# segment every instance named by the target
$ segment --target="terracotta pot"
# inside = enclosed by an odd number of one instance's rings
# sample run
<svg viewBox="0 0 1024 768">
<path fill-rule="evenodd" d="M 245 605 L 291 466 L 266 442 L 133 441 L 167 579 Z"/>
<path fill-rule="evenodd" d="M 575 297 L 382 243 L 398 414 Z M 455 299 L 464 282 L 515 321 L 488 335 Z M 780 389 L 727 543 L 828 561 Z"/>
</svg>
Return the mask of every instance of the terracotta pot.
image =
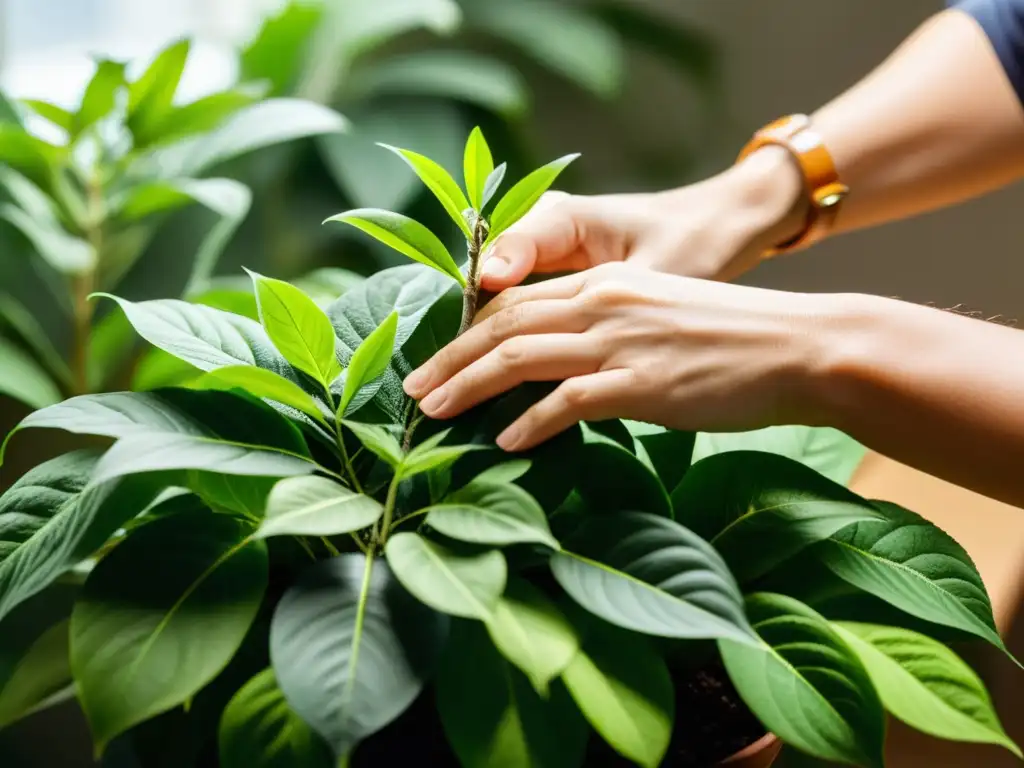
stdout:
<svg viewBox="0 0 1024 768">
<path fill-rule="evenodd" d="M 778 740 L 774 734 L 769 733 L 757 741 L 723 761 L 720 765 L 735 768 L 769 768 L 776 760 L 782 747 L 782 742 Z"/>
</svg>

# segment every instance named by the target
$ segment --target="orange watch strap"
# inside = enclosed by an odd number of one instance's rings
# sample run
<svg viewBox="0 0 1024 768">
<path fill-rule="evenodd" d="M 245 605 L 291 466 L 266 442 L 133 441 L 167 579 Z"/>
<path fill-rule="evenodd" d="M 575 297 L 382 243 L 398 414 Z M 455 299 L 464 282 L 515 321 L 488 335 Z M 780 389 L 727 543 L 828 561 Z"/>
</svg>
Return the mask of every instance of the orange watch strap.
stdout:
<svg viewBox="0 0 1024 768">
<path fill-rule="evenodd" d="M 764 146 L 775 145 L 786 148 L 796 161 L 802 173 L 806 192 L 810 202 L 806 224 L 799 234 L 767 251 L 763 256 L 768 257 L 806 247 L 824 238 L 833 226 L 842 202 L 850 189 L 841 182 L 833 160 L 820 135 L 813 130 L 810 118 L 805 115 L 791 115 L 775 121 L 758 131 L 740 153 L 738 162 Z"/>
</svg>

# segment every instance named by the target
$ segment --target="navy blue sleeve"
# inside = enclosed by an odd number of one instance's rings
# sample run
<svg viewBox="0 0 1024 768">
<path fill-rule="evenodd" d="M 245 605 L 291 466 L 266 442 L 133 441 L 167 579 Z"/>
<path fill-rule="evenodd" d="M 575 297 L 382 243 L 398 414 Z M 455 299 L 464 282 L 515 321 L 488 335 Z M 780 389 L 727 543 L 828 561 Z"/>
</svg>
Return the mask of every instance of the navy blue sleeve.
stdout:
<svg viewBox="0 0 1024 768">
<path fill-rule="evenodd" d="M 989 38 L 1019 98 L 1024 102 L 1024 0 L 961 0 L 950 5 L 969 14 L 975 18 Z"/>
</svg>

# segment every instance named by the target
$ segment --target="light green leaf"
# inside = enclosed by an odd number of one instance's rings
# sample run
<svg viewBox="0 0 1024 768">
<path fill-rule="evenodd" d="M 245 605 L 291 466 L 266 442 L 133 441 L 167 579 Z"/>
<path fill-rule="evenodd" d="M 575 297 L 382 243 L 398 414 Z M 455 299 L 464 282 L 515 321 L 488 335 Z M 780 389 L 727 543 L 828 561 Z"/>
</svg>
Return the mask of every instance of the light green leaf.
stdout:
<svg viewBox="0 0 1024 768">
<path fill-rule="evenodd" d="M 743 451 L 732 451 L 707 458 L 693 465 L 673 493 L 672 500 L 676 519 L 709 542 L 722 554 L 738 581 L 747 582 L 765 574 L 805 548 L 826 539 L 847 526 L 855 523 L 880 519 L 881 515 L 870 503 L 800 463 L 775 454 Z"/>
<path fill-rule="evenodd" d="M 846 528 L 813 548 L 811 553 L 837 576 L 857 588 L 873 595 L 916 617 L 945 626 L 956 628 L 982 638 L 1000 648 L 1005 648 L 995 626 L 990 600 L 981 577 L 967 552 L 945 532 L 915 513 L 889 503 L 876 503 L 875 507 L 885 516 L 883 521 L 861 523 Z"/>
<path fill-rule="evenodd" d="M 478 212 L 483 210 L 485 204 L 485 192 L 487 183 L 494 170 L 494 164 L 491 152 L 480 128 L 476 126 L 471 133 L 465 147 L 464 160 L 464 172 L 466 188 L 472 205 Z"/>
<path fill-rule="evenodd" d="M 204 371 L 210 371 L 222 367 L 241 365 L 257 366 L 274 372 L 297 383 L 302 382 L 289 364 L 277 350 L 260 324 L 246 317 L 208 307 L 177 300 L 156 300 L 137 303 L 105 294 L 99 294 L 116 301 L 135 330 L 147 341 L 156 347 Z"/>
<path fill-rule="evenodd" d="M 392 434 L 384 426 L 373 424 L 365 424 L 349 421 L 343 421 L 344 425 L 351 430 L 366 448 L 397 470 L 403 459 L 403 452 L 401 446 Z"/>
<path fill-rule="evenodd" d="M 278 480 L 271 477 L 257 477 L 237 476 L 199 470 L 188 470 L 182 484 L 198 496 L 212 509 L 217 512 L 231 512 L 257 519 L 264 517 L 268 495 Z"/>
<path fill-rule="evenodd" d="M 507 164 L 503 162 L 492 171 L 486 178 L 482 195 L 481 204 L 481 210 L 485 209 L 500 187 L 506 175 Z"/>
<path fill-rule="evenodd" d="M 272 85 L 272 94 L 277 95 L 291 91 L 304 64 L 310 41 L 324 14 L 324 8 L 320 3 L 303 0 L 289 0 L 277 14 L 266 18 L 254 39 L 247 44 L 240 54 L 241 81 L 267 81 Z"/>
<path fill-rule="evenodd" d="M 359 286 L 366 281 L 366 277 L 356 272 L 336 267 L 324 267 L 306 274 L 294 280 L 293 284 L 309 295 L 319 305 L 325 309 L 346 292 Z"/>
<path fill-rule="evenodd" d="M 518 0 L 514 4 L 497 0 L 479 0 L 467 6 L 468 22 L 473 26 L 509 41 L 550 69 L 561 74 L 600 97 L 610 99 L 617 95 L 623 82 L 626 66 L 624 49 L 616 30 L 584 10 L 547 0 Z"/>
<path fill-rule="evenodd" d="M 692 532 L 669 519 L 644 513 L 623 512 L 616 514 L 589 517 L 563 545 L 566 550 L 554 554 L 550 562 L 555 579 L 575 601 L 592 613 L 615 625 L 645 634 L 678 638 L 727 638 L 750 645 L 757 642 L 743 612 L 742 597 L 729 569 L 712 547 Z"/>
<path fill-rule="evenodd" d="M 344 759 L 359 742 L 396 719 L 414 701 L 432 675 L 448 634 L 448 618 L 415 601 L 396 581 L 387 564 L 356 554 L 345 554 L 317 564 L 305 572 L 277 605 L 270 632 L 270 656 L 281 689 L 294 711 L 326 739 L 338 759 Z"/>
<path fill-rule="evenodd" d="M 578 628 L 583 635 L 583 646 L 562 673 L 562 679 L 577 705 L 592 727 L 620 754 L 645 768 L 660 766 L 670 744 L 675 718 L 675 703 L 672 679 L 665 661 L 645 639 L 638 635 L 592 620 Z"/>
<path fill-rule="evenodd" d="M 478 479 L 447 497 L 441 504 L 430 507 L 425 523 L 441 533 L 455 539 L 475 543 L 503 546 L 518 543 L 538 543 L 557 550 L 561 546 L 551 533 L 544 511 L 527 492 L 515 485 Z"/>
<path fill-rule="evenodd" d="M 20 102 L 33 112 L 58 127 L 70 133 L 72 131 L 74 116 L 64 108 L 50 102 L 32 99 L 24 99 Z"/>
<path fill-rule="evenodd" d="M 875 767 L 883 766 L 884 710 L 868 675 L 857 656 L 824 618 L 798 601 L 780 595 L 757 593 L 747 597 L 747 613 L 764 644 L 754 646 L 721 640 L 719 646 L 729 676 L 743 699 L 767 729 L 789 744 L 822 759 Z"/>
<path fill-rule="evenodd" d="M 518 459 L 498 464 L 485 470 L 474 478 L 474 483 L 505 484 L 511 484 L 525 475 L 531 469 L 532 461 L 525 459 Z"/>
<path fill-rule="evenodd" d="M 523 672 L 541 697 L 548 699 L 550 683 L 564 671 L 579 650 L 579 638 L 574 628 L 556 606 L 538 589 L 524 579 L 511 579 L 496 604 L 492 615 L 485 623 L 497 650 Z"/>
<path fill-rule="evenodd" d="M 273 669 L 266 669 L 254 677 L 239 690 L 227 705 L 221 717 L 218 734 L 220 768 L 294 768 L 298 765 L 308 768 L 334 768 L 335 763 L 327 746 L 317 735 L 289 706 L 277 684 Z"/>
<path fill-rule="evenodd" d="M 371 5 L 357 6 L 341 3 L 335 12 L 330 30 L 339 38 L 336 43 L 345 62 L 349 61 L 404 33 L 421 28 L 429 30 L 439 35 L 451 35 L 458 27 L 462 18 L 460 6 L 452 0 L 381 0 Z"/>
<path fill-rule="evenodd" d="M 354 98 L 370 98 L 399 95 L 410 96 L 431 96 L 462 101 L 511 118 L 520 115 L 526 110 L 529 100 L 529 91 L 521 75 L 512 67 L 492 57 L 465 51 L 432 50 L 391 56 L 370 67 L 355 71 L 349 81 L 350 92 Z"/>
<path fill-rule="evenodd" d="M 169 112 L 190 52 L 190 41 L 182 40 L 169 46 L 159 53 L 144 73 L 128 87 L 128 126 L 141 146 L 145 145 L 148 132 Z"/>
<path fill-rule="evenodd" d="M 126 86 L 125 75 L 125 64 L 118 62 L 102 59 L 97 62 L 96 71 L 87 86 L 77 113 L 73 117 L 73 123 L 70 129 L 72 136 L 76 137 L 95 123 L 110 114 L 115 107 L 118 91 Z"/>
<path fill-rule="evenodd" d="M 423 603 L 438 611 L 456 616 L 485 620 L 492 616 L 497 602 L 506 587 L 507 565 L 502 553 L 496 550 L 474 555 L 460 555 L 415 533 L 398 533 L 389 538 L 384 550 L 393 573 L 407 590 Z"/>
<path fill-rule="evenodd" d="M 497 204 L 490 218 L 490 233 L 487 242 L 491 242 L 525 215 L 550 187 L 566 167 L 580 155 L 577 153 L 568 155 L 551 162 L 532 172 L 515 184 L 502 198 Z"/>
<path fill-rule="evenodd" d="M 413 449 L 405 458 L 399 470 L 399 474 L 405 479 L 430 471 L 437 471 L 445 469 L 452 465 L 467 453 L 478 450 L 485 450 L 487 446 L 473 445 L 429 446 L 423 444 Z"/>
<path fill-rule="evenodd" d="M 237 651 L 259 609 L 268 579 L 268 557 L 265 543 L 253 541 L 251 524 L 201 508 L 160 518 L 134 531 L 92 570 L 76 603 L 71 622 L 71 664 L 83 709 L 90 725 L 98 753 L 112 738 L 139 723 L 186 702 L 222 671 Z"/>
<path fill-rule="evenodd" d="M 383 513 L 383 506 L 371 497 L 353 491 L 332 480 L 321 477 L 298 477 L 282 480 L 275 485 L 268 499 L 265 517 L 256 534 L 257 538 L 285 535 L 330 536 L 356 531 L 374 525 Z"/>
<path fill-rule="evenodd" d="M 437 683 L 437 703 L 445 734 L 464 768 L 518 768 L 523 765 L 538 768 L 576 768 L 583 765 L 588 734 L 585 723 L 561 684 L 554 685 L 547 701 L 538 696 L 524 676 L 502 659 L 479 623 L 460 621 L 453 623 L 452 635 L 443 657 Z"/>
<path fill-rule="evenodd" d="M 253 280 L 262 325 L 275 346 L 292 365 L 323 385 L 326 389 L 341 372 L 341 366 L 336 356 L 334 331 L 326 314 L 304 293 L 288 283 L 266 277 L 250 272 Z"/>
<path fill-rule="evenodd" d="M 473 235 L 463 213 L 471 207 L 465 195 L 448 172 L 436 162 L 425 156 L 418 153 L 384 144 L 380 144 L 385 148 L 402 158 L 437 198 L 451 218 L 460 228 L 469 240 Z"/>
<path fill-rule="evenodd" d="M 266 89 L 259 85 L 250 84 L 223 91 L 213 93 L 181 107 L 174 107 L 137 136 L 137 146 L 145 146 L 179 140 L 184 137 L 213 130 L 236 112 L 259 101 L 265 93 Z"/>
<path fill-rule="evenodd" d="M 337 410 L 337 414 L 340 419 L 345 416 L 352 401 L 360 390 L 383 375 L 391 360 L 394 349 L 399 316 L 396 310 L 390 314 L 355 350 L 346 369 L 343 391 Z"/>
<path fill-rule="evenodd" d="M 357 209 L 336 215 L 327 219 L 324 223 L 333 221 L 346 223 L 362 231 L 416 261 L 438 270 L 458 281 L 461 286 L 465 286 L 465 279 L 448 250 L 436 235 L 420 223 L 403 215 L 379 209 Z"/>
<path fill-rule="evenodd" d="M 256 397 L 275 401 L 287 405 L 311 416 L 320 421 L 325 421 L 324 413 L 310 394 L 291 381 L 271 371 L 251 366 L 240 365 L 218 368 L 202 376 L 192 387 L 199 389 L 215 389 L 220 390 L 241 389 Z"/>
<path fill-rule="evenodd" d="M 60 401 L 62 396 L 56 385 L 42 367 L 25 352 L 0 336 L 0 393 L 35 408 L 42 408 Z"/>
</svg>

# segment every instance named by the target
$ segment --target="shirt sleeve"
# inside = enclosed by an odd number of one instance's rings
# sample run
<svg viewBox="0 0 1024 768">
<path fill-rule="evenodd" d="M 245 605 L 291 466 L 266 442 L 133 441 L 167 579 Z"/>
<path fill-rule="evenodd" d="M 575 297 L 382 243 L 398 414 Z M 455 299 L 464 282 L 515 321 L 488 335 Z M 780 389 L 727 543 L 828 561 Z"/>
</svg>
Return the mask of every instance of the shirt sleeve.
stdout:
<svg viewBox="0 0 1024 768">
<path fill-rule="evenodd" d="M 989 38 L 1011 83 L 1020 99 L 1024 104 L 1024 0 L 960 0 L 948 3 L 953 7 L 969 14 L 977 21 Z"/>
</svg>

